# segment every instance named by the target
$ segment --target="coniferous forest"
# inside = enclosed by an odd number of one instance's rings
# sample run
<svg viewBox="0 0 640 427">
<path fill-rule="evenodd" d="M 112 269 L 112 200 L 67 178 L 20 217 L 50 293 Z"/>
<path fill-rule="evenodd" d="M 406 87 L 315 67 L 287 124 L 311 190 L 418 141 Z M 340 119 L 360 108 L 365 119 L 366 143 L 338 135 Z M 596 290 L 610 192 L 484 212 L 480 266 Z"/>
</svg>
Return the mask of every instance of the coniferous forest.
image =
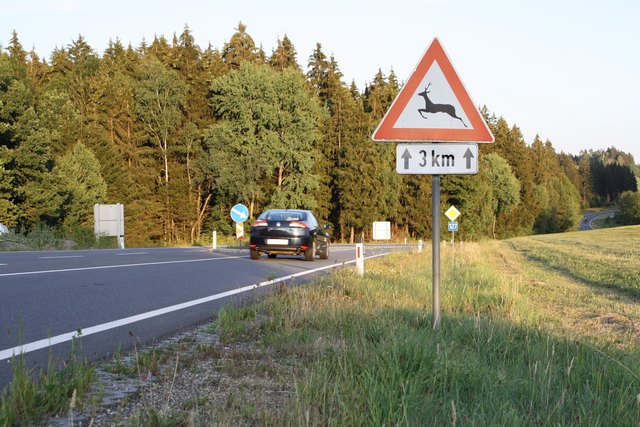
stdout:
<svg viewBox="0 0 640 427">
<path fill-rule="evenodd" d="M 335 240 L 352 241 L 359 232 L 369 236 L 372 221 L 391 221 L 395 237 L 431 238 L 431 177 L 424 175 L 398 175 L 395 170 L 395 143 L 373 143 L 371 135 L 401 87 L 392 70 L 387 74 L 375 69 L 363 90 L 343 80 L 337 58 L 326 56 L 319 42 L 308 58 L 300 59 L 293 42 L 285 35 L 270 54 L 257 46 L 242 22 L 222 47 L 198 47 L 188 27 L 170 40 L 159 36 L 138 46 L 125 46 L 116 39 L 100 55 L 81 36 L 45 59 L 23 48 L 15 31 L 0 54 L 0 222 L 25 233 L 37 227 L 50 227 L 62 234 L 83 228 L 93 230 L 93 203 L 124 203 L 127 243 L 139 245 L 193 243 L 215 227 L 220 233 L 233 234 L 229 208 L 238 202 L 247 205 L 253 218 L 267 207 L 312 208 L 321 221 L 332 223 Z M 481 109 L 495 137 L 495 143 L 480 145 L 480 172 L 474 176 L 442 176 L 442 207 L 453 204 L 462 212 L 459 236 L 463 239 L 496 238 L 571 230 L 579 224 L 582 208 L 612 204 L 624 191 L 637 191 L 638 168 L 632 156 L 612 148 L 605 151 L 584 150 L 577 155 L 557 153 L 549 140 L 525 141 L 520 130 L 486 106 Z"/>
</svg>

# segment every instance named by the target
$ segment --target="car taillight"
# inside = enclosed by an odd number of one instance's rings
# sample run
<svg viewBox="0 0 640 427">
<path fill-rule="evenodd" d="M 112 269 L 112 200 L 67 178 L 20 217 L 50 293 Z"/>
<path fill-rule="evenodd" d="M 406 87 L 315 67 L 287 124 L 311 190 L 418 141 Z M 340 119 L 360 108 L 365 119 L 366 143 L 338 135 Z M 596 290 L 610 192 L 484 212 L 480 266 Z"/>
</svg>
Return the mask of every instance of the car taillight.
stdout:
<svg viewBox="0 0 640 427">
<path fill-rule="evenodd" d="M 298 221 L 292 221 L 289 223 L 289 227 L 294 228 L 308 228 L 308 227 L 305 223 Z"/>
<path fill-rule="evenodd" d="M 265 220 L 258 220 L 252 224 L 252 227 L 263 227 L 268 226 L 268 222 Z"/>
</svg>

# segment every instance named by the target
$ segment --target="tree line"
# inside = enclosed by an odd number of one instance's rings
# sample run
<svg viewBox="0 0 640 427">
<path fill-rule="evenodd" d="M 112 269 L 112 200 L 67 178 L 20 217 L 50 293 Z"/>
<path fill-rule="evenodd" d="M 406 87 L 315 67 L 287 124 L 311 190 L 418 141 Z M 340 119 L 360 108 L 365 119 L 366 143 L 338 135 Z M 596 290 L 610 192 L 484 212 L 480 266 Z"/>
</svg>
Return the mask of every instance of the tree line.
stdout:
<svg viewBox="0 0 640 427">
<path fill-rule="evenodd" d="M 374 143 L 370 136 L 401 87 L 392 69 L 387 76 L 379 69 L 361 92 L 354 82 L 345 83 L 336 58 L 325 55 L 319 42 L 301 69 L 293 42 L 285 35 L 269 55 L 255 43 L 242 22 L 221 49 L 209 45 L 201 50 L 187 27 L 170 42 L 162 35 L 135 47 L 112 40 L 101 56 L 80 36 L 66 47 L 54 49 L 48 61 L 24 50 L 15 31 L 0 55 L 0 221 L 24 233 L 44 224 L 66 234 L 80 228 L 93 228 L 93 203 L 124 203 L 127 240 L 133 244 L 193 243 L 214 228 L 232 235 L 229 208 L 238 202 L 248 205 L 252 218 L 267 207 L 310 208 L 333 226 L 336 239 L 350 242 L 358 232 L 369 234 L 372 221 L 391 220 L 395 236 L 430 237 L 431 183 L 430 176 L 400 176 L 395 171 L 395 144 Z M 582 207 L 612 203 L 620 193 L 637 190 L 637 168 L 631 156 L 612 148 L 606 151 L 584 151 L 577 155 L 557 153 L 550 142 L 537 137 L 528 145 L 518 127 L 482 107 L 482 111 L 495 137 L 495 143 L 481 145 L 479 175 L 442 177 L 442 204 L 454 204 L 462 211 L 460 236 L 469 239 L 564 231 L 576 228 Z"/>
</svg>

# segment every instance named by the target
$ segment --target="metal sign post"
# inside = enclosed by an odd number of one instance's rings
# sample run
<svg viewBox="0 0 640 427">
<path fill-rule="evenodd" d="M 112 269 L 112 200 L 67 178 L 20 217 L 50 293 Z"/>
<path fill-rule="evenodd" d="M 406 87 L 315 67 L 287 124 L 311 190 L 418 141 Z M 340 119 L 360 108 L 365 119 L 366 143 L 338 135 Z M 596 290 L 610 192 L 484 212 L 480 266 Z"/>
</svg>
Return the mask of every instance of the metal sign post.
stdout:
<svg viewBox="0 0 640 427">
<path fill-rule="evenodd" d="M 456 231 L 458 231 L 458 222 L 456 221 L 449 221 L 448 224 L 448 231 L 451 231 L 452 235 L 451 244 L 454 245 L 454 236 Z"/>
<path fill-rule="evenodd" d="M 232 219 L 235 223 L 236 233 L 236 239 L 239 244 L 239 249 L 242 245 L 242 241 L 244 238 L 244 222 L 248 219 L 249 215 L 249 210 L 245 205 L 241 204 L 236 204 L 231 208 L 230 215 Z"/>
<path fill-rule="evenodd" d="M 432 178 L 432 288 L 433 310 L 433 329 L 436 330 L 440 328 L 441 318 L 440 295 L 440 183 L 441 179 L 439 175 L 433 175 Z"/>
<path fill-rule="evenodd" d="M 451 206 L 445 213 L 445 214 L 450 220 L 448 224 L 448 230 L 452 232 L 452 237 L 451 241 L 452 247 L 454 244 L 454 235 L 457 230 L 458 232 L 458 223 L 456 220 L 461 214 L 459 210 L 455 206 Z"/>
</svg>

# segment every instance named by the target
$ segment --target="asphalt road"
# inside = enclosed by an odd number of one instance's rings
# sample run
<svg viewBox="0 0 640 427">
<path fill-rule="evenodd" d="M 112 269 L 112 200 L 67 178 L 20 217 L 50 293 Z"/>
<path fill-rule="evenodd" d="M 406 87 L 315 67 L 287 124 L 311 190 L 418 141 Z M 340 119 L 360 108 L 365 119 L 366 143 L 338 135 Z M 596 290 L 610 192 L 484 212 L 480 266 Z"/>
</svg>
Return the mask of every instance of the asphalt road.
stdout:
<svg viewBox="0 0 640 427">
<path fill-rule="evenodd" d="M 86 251 L 6 252 L 0 254 L 0 390 L 11 378 L 11 359 L 13 355 L 23 353 L 29 367 L 46 366 L 50 353 L 56 361 L 65 359 L 71 348 L 71 341 L 79 332 L 83 358 L 100 359 L 120 350 L 125 351 L 133 346 L 134 341 L 147 342 L 164 337 L 211 318 L 221 306 L 260 296 L 280 282 L 299 283 L 337 267 L 354 265 L 355 250 L 353 245 L 334 245 L 328 260 L 305 261 L 300 257 L 261 258 L 258 262 L 250 260 L 247 251 L 225 250 L 213 252 L 206 248 L 172 248 Z M 394 250 L 411 248 L 407 246 L 392 247 L 367 246 L 366 257 L 379 256 Z"/>
<path fill-rule="evenodd" d="M 598 219 L 607 217 L 615 215 L 615 210 L 606 210 L 601 212 L 589 213 L 585 214 L 579 226 L 579 230 L 585 231 L 594 229 L 593 225 L 593 221 Z"/>
</svg>

